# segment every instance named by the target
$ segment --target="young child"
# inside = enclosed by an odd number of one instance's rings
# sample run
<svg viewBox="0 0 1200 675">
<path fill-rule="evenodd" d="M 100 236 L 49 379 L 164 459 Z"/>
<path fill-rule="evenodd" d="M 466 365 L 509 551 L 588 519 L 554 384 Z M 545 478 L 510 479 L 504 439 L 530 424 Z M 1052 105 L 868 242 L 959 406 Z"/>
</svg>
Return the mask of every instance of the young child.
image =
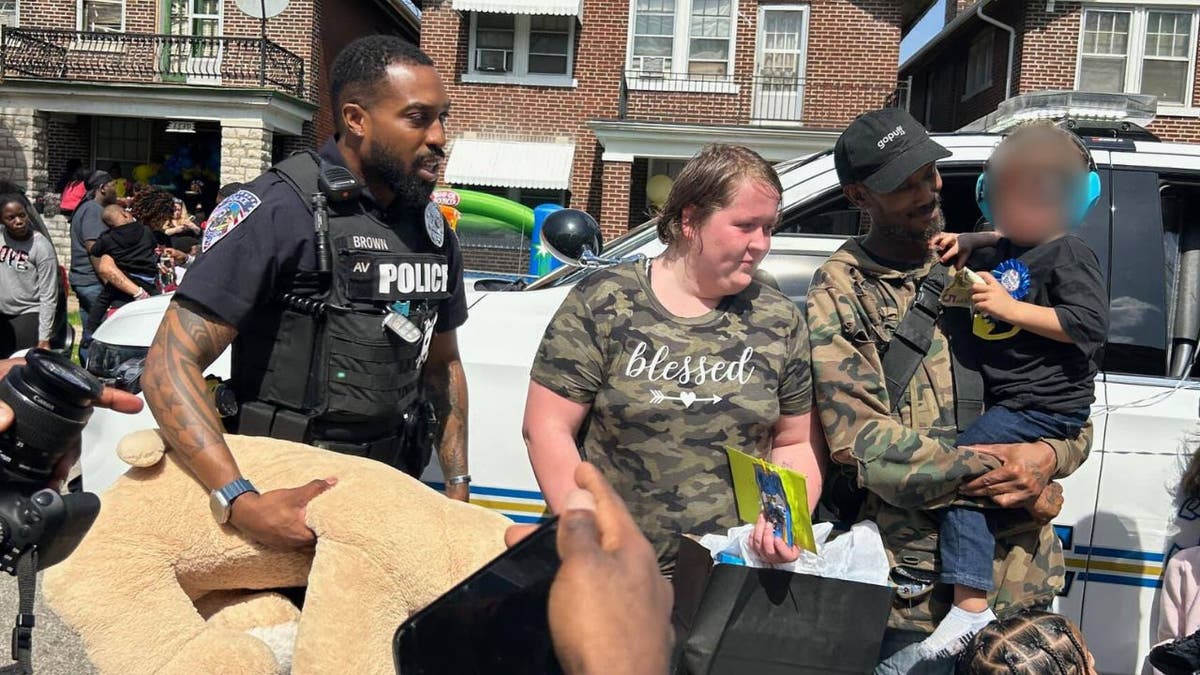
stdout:
<svg viewBox="0 0 1200 675">
<path fill-rule="evenodd" d="M 97 238 L 90 253 L 92 257 L 111 256 L 120 270 L 139 287 L 139 294 L 131 295 L 106 282 L 96 301 L 93 311 L 89 312 L 88 331 L 93 334 L 104 320 L 110 309 L 122 306 L 130 301 L 143 298 L 157 293 L 158 258 L 154 234 L 121 206 L 115 204 L 106 207 L 102 212 L 102 219 L 109 228 Z"/>
<path fill-rule="evenodd" d="M 1060 675 L 1096 675 L 1093 657 L 1079 628 L 1066 617 L 1048 612 L 1028 610 L 1007 619 L 993 622 L 977 633 L 957 662 L 955 672 L 959 675 L 1043 675 L 1049 673 Z"/>
<path fill-rule="evenodd" d="M 1064 130 L 1048 124 L 1032 124 L 1013 131 L 997 146 L 986 169 L 981 200 L 999 232 L 938 235 L 932 244 L 942 251 L 942 260 L 966 263 L 982 280 L 971 288 L 977 353 L 986 391 L 986 412 L 956 440 L 959 446 L 1074 438 L 1087 421 L 1094 396 L 1095 356 L 1107 333 L 1108 307 L 1106 285 L 1095 254 L 1081 239 L 1070 234 L 1090 205 L 1089 178 L 1092 165 L 1085 147 Z M 954 607 L 918 651 L 926 658 L 944 657 L 960 652 L 974 634 L 995 618 L 986 596 L 994 588 L 993 563 L 995 543 L 991 520 L 1001 514 L 968 507 L 952 507 L 941 512 L 939 540 L 943 583 L 954 584 Z"/>
</svg>

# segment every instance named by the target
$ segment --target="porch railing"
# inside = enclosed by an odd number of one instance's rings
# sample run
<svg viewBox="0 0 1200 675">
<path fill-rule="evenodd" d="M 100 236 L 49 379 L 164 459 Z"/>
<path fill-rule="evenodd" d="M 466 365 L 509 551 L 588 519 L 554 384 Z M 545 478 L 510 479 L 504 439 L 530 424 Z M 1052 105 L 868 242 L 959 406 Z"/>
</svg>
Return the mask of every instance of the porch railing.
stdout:
<svg viewBox="0 0 1200 675">
<path fill-rule="evenodd" d="M 749 76 L 707 75 L 680 73 L 654 73 L 643 71 L 623 71 L 618 104 L 618 118 L 624 120 L 716 124 L 803 124 L 807 126 L 842 126 L 860 112 L 888 105 L 907 107 L 907 83 L 845 80 L 816 80 L 789 74 L 757 74 Z"/>
<path fill-rule="evenodd" d="M 7 79 L 30 79 L 99 82 L 189 84 L 244 88 L 270 88 L 305 99 L 305 76 L 303 59 L 269 39 L 245 37 L 222 37 L 75 31 L 4 27 L 0 33 L 0 77 Z"/>
</svg>

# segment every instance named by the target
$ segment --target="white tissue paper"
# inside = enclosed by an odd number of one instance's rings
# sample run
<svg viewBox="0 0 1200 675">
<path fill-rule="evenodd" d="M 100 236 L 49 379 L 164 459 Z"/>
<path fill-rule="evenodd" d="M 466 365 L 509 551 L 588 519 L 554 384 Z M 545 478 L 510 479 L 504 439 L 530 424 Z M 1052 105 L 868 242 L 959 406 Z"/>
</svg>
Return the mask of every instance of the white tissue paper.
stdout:
<svg viewBox="0 0 1200 675">
<path fill-rule="evenodd" d="M 856 524 L 847 532 L 826 544 L 833 527 L 831 523 L 817 523 L 812 528 L 818 553 L 813 553 L 802 549 L 800 557 L 791 563 L 770 564 L 759 561 L 749 547 L 749 538 L 754 528 L 752 524 L 729 529 L 727 535 L 709 534 L 700 538 L 700 544 L 709 550 L 715 560 L 722 554 L 741 558 L 748 567 L 768 568 L 868 584 L 888 586 L 890 565 L 876 524 L 868 519 Z"/>
</svg>

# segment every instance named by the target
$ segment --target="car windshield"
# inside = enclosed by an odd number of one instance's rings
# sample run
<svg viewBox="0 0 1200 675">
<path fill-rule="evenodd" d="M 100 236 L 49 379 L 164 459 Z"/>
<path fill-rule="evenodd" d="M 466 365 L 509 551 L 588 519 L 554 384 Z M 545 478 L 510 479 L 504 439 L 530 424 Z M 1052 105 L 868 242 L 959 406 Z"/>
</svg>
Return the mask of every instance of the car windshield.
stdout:
<svg viewBox="0 0 1200 675">
<path fill-rule="evenodd" d="M 621 258 L 631 254 L 644 245 L 655 236 L 652 220 L 643 224 L 616 238 L 603 248 L 602 255 L 607 258 Z M 567 265 L 553 271 L 527 286 L 525 290 L 534 290 L 575 283 L 595 270 L 595 268 L 584 268 Z"/>
</svg>

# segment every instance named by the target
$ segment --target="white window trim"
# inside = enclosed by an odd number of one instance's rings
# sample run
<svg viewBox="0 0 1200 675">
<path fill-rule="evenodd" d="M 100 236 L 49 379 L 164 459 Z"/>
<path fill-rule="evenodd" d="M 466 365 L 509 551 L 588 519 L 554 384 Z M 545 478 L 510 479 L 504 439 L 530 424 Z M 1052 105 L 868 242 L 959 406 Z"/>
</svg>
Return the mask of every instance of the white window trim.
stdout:
<svg viewBox="0 0 1200 675">
<path fill-rule="evenodd" d="M 1126 56 L 1125 93 L 1140 93 L 1142 65 L 1144 59 L 1145 21 L 1147 9 L 1192 13 L 1191 44 L 1188 53 L 1188 69 L 1183 103 L 1162 102 L 1158 103 L 1158 112 L 1163 115 L 1190 116 L 1198 114 L 1192 104 L 1194 93 L 1197 43 L 1200 26 L 1200 12 L 1197 8 L 1200 3 L 1147 1 L 1134 5 L 1123 2 L 1090 0 L 1081 6 L 1076 54 L 1075 89 L 1079 88 L 1081 74 L 1087 10 L 1093 7 L 1102 11 L 1131 11 L 1129 37 Z"/>
<path fill-rule="evenodd" d="M 755 37 L 755 48 L 754 75 L 758 76 L 762 58 L 762 35 L 761 30 L 764 23 L 764 16 L 767 11 L 793 11 L 803 13 L 800 49 L 799 50 L 798 89 L 797 94 L 799 99 L 796 117 L 795 121 L 771 120 L 757 120 L 753 123 L 760 126 L 794 126 L 802 124 L 803 106 L 803 99 L 806 92 L 807 46 L 811 18 L 810 7 L 806 4 L 765 4 L 759 6 L 756 28 L 758 32 Z M 752 106 L 756 97 L 756 92 L 752 97 Z"/>
<path fill-rule="evenodd" d="M 995 37 L 996 31 L 992 28 L 988 28 L 973 39 L 968 49 L 968 57 L 966 61 L 966 76 L 964 80 L 964 93 L 961 100 L 965 101 L 992 87 L 994 83 L 993 80 L 995 44 Z M 968 86 L 971 69 L 970 51 L 981 41 L 987 41 L 986 56 L 987 70 L 985 80 L 973 88 Z"/>
<path fill-rule="evenodd" d="M 578 22 L 573 20 L 569 24 L 567 55 L 567 73 L 563 75 L 528 73 L 530 23 L 530 15 L 515 14 L 513 56 L 513 72 L 500 74 L 475 71 L 475 53 L 478 12 L 470 12 L 469 25 L 469 37 L 467 70 L 461 76 L 461 82 L 471 84 L 503 84 L 560 87 L 577 87 L 579 82 L 573 77 L 575 44 L 578 32 Z"/>
<path fill-rule="evenodd" d="M 730 45 L 726 76 L 722 79 L 715 77 L 698 77 L 693 81 L 687 80 L 690 48 L 690 21 L 692 13 L 692 0 L 675 0 L 673 46 L 670 70 L 663 74 L 675 77 L 672 81 L 661 78 L 629 76 L 626 83 L 628 89 L 645 90 L 737 94 L 741 88 L 733 83 L 736 60 L 738 21 L 740 14 L 738 0 L 731 0 L 730 32 L 729 41 Z M 624 65 L 626 73 L 634 73 L 632 63 L 637 0 L 629 0 L 628 11 L 626 57 Z M 704 87 L 697 89 L 696 84 L 704 82 Z"/>
<path fill-rule="evenodd" d="M 14 0 L 14 4 L 13 23 L 9 27 L 15 28 L 20 27 L 21 1 L 19 0 Z"/>
<path fill-rule="evenodd" d="M 76 31 L 85 31 L 83 11 L 84 0 L 76 0 Z M 127 29 L 127 0 L 119 0 L 121 7 L 121 27 L 119 32 L 124 33 Z"/>
</svg>

